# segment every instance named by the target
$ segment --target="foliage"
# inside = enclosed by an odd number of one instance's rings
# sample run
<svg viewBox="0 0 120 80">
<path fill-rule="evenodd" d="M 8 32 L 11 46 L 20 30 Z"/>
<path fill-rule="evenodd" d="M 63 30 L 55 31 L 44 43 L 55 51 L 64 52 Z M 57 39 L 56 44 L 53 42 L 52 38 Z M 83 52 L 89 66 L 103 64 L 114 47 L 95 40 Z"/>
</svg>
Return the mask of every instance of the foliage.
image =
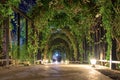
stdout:
<svg viewBox="0 0 120 80">
<path fill-rule="evenodd" d="M 118 38 L 120 37 L 120 4 L 119 6 L 120 2 L 119 0 L 115 1 L 117 2 L 114 2 L 113 7 L 114 15 L 113 13 L 114 17 L 113 15 L 114 18 L 112 22 L 113 30 L 112 31 L 113 37 L 117 39 Z"/>
<path fill-rule="evenodd" d="M 101 14 L 102 18 L 102 25 L 106 31 L 106 33 L 104 37 L 106 40 L 108 45 L 107 50 L 107 58 L 109 58 L 110 52 L 112 47 L 112 43 L 111 41 L 112 37 L 114 37 L 119 38 L 120 34 L 120 15 L 120 10 L 119 5 L 120 1 L 118 0 L 114 2 L 116 3 L 111 2 L 111 0 L 36 0 L 36 6 L 35 4 L 27 14 L 27 15 L 32 19 L 33 23 L 32 29 L 30 26 L 28 33 L 29 38 L 27 50 L 24 49 L 26 49 L 25 46 L 22 46 L 23 52 L 21 53 L 23 53 L 21 58 L 27 58 L 32 59 L 36 54 L 39 47 L 42 49 L 40 50 L 44 50 L 45 47 L 48 42 L 47 42 L 52 33 L 52 30 L 64 29 L 68 29 L 69 32 L 75 37 L 71 37 L 73 38 L 77 41 L 78 41 L 79 50 L 82 54 L 84 52 L 83 47 L 83 43 L 84 39 L 87 39 L 87 43 L 88 45 L 93 47 L 95 43 L 94 42 L 94 36 L 91 36 L 91 34 L 90 30 L 95 24 L 95 15 L 99 13 Z M 1 17 L 0 23 L 6 17 L 7 17 L 12 14 L 12 6 L 18 6 L 20 0 L 7 0 L 9 1 L 4 4 L 2 4 L 0 3 L 1 10 L 0 11 L 0 19 Z M 41 36 L 37 34 L 42 33 L 41 43 L 40 46 L 38 46 L 39 42 L 37 41 L 39 40 L 38 37 Z M 76 43 L 74 46 L 72 43 L 72 47 L 75 47 Z M 113 13 L 115 17 L 113 19 Z M 71 57 L 74 54 L 70 54 Z M 55 47 L 54 45 L 51 49 Z M 113 32 L 112 30 L 113 28 Z"/>
<path fill-rule="evenodd" d="M 21 58 L 18 58 L 22 61 L 27 61 L 25 60 L 30 58 L 28 58 L 28 54 L 26 44 L 22 45 L 20 47 L 20 56 L 19 57 Z"/>
<path fill-rule="evenodd" d="M 4 33 L 3 35 L 4 24 L 3 21 L 7 19 L 6 18 L 10 17 L 11 18 L 13 17 L 11 16 L 13 12 L 12 8 L 13 6 L 17 7 L 19 3 L 19 0 L 1 0 L 0 3 L 0 39 L 1 37 L 0 44 L 0 56 L 2 54 L 3 50 L 2 48 L 3 44 L 3 37 Z M 16 55 L 16 51 L 13 51 L 13 53 L 10 51 L 6 52 L 9 53 L 14 56 L 13 57 L 15 60 L 16 56 L 15 53 Z M 6 44 L 10 47 L 7 48 L 11 47 L 8 45 L 10 44 Z M 15 50 L 17 50 L 16 48 Z M 7 33 L 7 35 L 8 35 L 8 34 Z M 9 55 L 8 54 L 8 56 L 9 56 Z"/>
<path fill-rule="evenodd" d="M 1 2 L 0 5 L 0 19 L 1 17 L 0 23 L 1 25 L 1 21 L 2 23 L 4 19 L 9 16 L 13 13 L 12 7 L 14 6 L 17 7 L 19 5 L 20 1 L 21 0 L 9 0 L 4 3 Z"/>
<path fill-rule="evenodd" d="M 29 29 L 28 33 L 29 31 L 28 35 L 28 37 L 29 35 L 28 40 L 29 38 L 27 46 L 27 52 L 26 50 L 27 54 L 27 58 L 30 62 L 34 62 L 35 58 L 34 58 L 37 53 L 38 47 L 38 43 L 39 45 L 38 40 L 39 40 L 36 33 L 34 33 L 34 31 Z M 30 35 L 35 34 L 32 36 Z"/>
<path fill-rule="evenodd" d="M 91 6 L 87 6 L 87 4 L 90 2 L 86 2 L 77 0 L 78 1 L 70 0 L 46 0 L 48 1 L 37 0 L 37 5 L 34 6 L 28 14 L 28 16 L 29 16 L 34 19 L 35 24 L 36 28 L 39 31 L 37 32 L 41 32 L 43 33 L 42 36 L 43 36 L 42 38 L 42 42 L 41 47 L 43 47 L 44 48 L 47 43 L 47 39 L 51 34 L 51 30 L 54 29 L 63 29 L 67 27 L 65 26 L 68 26 L 70 32 L 74 35 L 77 40 L 79 44 L 79 46 L 82 46 L 82 41 L 84 40 L 84 36 L 88 36 L 89 38 L 89 31 L 90 27 L 93 23 L 93 18 L 94 18 L 92 14 L 90 13 L 91 11 Z M 74 45 L 73 47 L 75 47 Z M 89 24 L 86 24 L 87 23 Z"/>
<path fill-rule="evenodd" d="M 112 45 L 112 40 L 111 42 L 112 38 L 112 34 L 111 31 L 112 33 L 112 28 L 111 23 L 112 17 L 111 16 L 112 12 L 111 9 L 112 11 L 112 6 L 110 5 L 112 5 L 111 1 L 107 0 L 106 0 L 103 2 L 103 6 L 101 6 L 100 12 L 102 16 L 102 20 L 103 24 L 104 27 L 107 32 L 106 33 L 106 40 L 108 45 L 107 50 L 107 54 L 106 58 L 109 59 L 110 57 Z"/>
<path fill-rule="evenodd" d="M 18 51 L 16 50 L 18 50 L 18 46 L 16 44 L 12 44 L 12 50 L 10 51 L 12 51 L 10 55 L 10 57 L 11 55 L 13 60 L 14 58 L 14 60 L 18 58 L 18 54 L 17 56 Z"/>
</svg>

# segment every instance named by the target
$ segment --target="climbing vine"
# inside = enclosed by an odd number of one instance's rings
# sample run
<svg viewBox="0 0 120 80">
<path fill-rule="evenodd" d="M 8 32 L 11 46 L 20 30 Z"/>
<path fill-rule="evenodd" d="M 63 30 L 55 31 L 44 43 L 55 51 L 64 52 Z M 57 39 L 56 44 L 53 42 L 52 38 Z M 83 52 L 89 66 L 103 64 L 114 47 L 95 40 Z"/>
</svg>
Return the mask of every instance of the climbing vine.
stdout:
<svg viewBox="0 0 120 80">
<path fill-rule="evenodd" d="M 33 8 L 28 15 L 32 18 L 34 19 L 35 25 L 38 30 L 38 31 L 44 33 L 42 34 L 43 36 L 42 43 L 41 47 L 45 48 L 46 41 L 48 37 L 51 33 L 51 30 L 54 29 L 61 29 L 68 28 L 70 32 L 74 35 L 75 35 L 75 39 L 76 38 L 81 49 L 82 45 L 83 45 L 82 42 L 84 38 L 84 36 L 89 36 L 89 32 L 90 26 L 91 26 L 93 22 L 93 18 L 94 18 L 92 14 L 89 12 L 91 12 L 90 8 L 92 7 L 87 5 L 89 4 L 88 3 L 90 2 L 85 1 L 81 1 L 77 0 L 77 2 L 73 0 L 59 0 L 61 1 L 57 0 L 48 0 L 44 2 L 44 1 L 37 0 L 37 5 L 33 7 Z"/>
<path fill-rule="evenodd" d="M 103 4 L 100 9 L 100 12 L 102 16 L 102 22 L 104 27 L 106 31 L 106 40 L 108 45 L 107 50 L 107 54 L 106 59 L 110 59 L 110 57 L 112 46 L 112 28 L 111 24 L 112 16 L 111 18 L 112 10 L 112 4 L 110 0 L 107 0 L 103 1 L 102 5 Z"/>
<path fill-rule="evenodd" d="M 0 0 L 0 39 L 1 37 L 0 42 L 0 57 L 3 56 L 3 48 L 2 50 L 3 46 L 2 48 L 3 44 L 3 39 L 4 35 L 3 37 L 4 33 L 3 31 L 4 27 L 4 20 L 6 20 L 6 18 L 9 18 L 7 17 L 12 18 L 13 18 L 12 12 L 13 13 L 12 7 L 15 6 L 13 7 L 18 7 L 18 6 L 20 2 L 20 0 Z M 14 54 L 16 52 L 14 49 Z M 14 58 L 16 55 L 13 56 L 13 57 Z M 12 28 L 10 27 L 9 27 L 10 29 Z M 7 53 L 9 53 L 8 51 Z"/>
<path fill-rule="evenodd" d="M 91 36 L 91 29 L 95 24 L 95 17 L 97 13 L 101 14 L 102 18 L 102 26 L 105 30 L 106 31 L 105 36 L 103 36 L 106 41 L 108 46 L 107 49 L 107 57 L 105 58 L 109 59 L 111 51 L 112 45 L 112 38 L 113 36 L 118 38 L 120 35 L 119 28 L 120 22 L 119 24 L 120 19 L 120 15 L 119 17 L 120 12 L 119 5 L 120 1 L 116 1 L 115 5 L 113 5 L 111 0 L 36 0 L 36 4 L 26 13 L 28 17 L 32 19 L 33 23 L 33 26 L 29 28 L 28 34 L 29 38 L 28 45 L 28 51 L 25 56 L 29 55 L 29 59 L 30 58 L 34 57 L 32 55 L 33 52 L 36 55 L 38 48 L 41 47 L 39 48 L 43 51 L 51 34 L 55 31 L 65 29 L 67 29 L 74 37 L 75 42 L 78 42 L 79 52 L 81 52 L 81 56 L 84 51 L 83 46 L 83 42 L 84 40 L 88 41 L 85 43 L 93 47 L 95 43 L 94 42 L 94 36 Z M 1 7 L 0 14 L 0 19 L 1 17 L 0 24 L 1 24 L 4 19 L 5 18 L 9 16 L 13 13 L 12 7 L 14 6 L 15 7 L 19 5 L 20 1 L 21 0 L 8 0 L 7 2 L 1 3 L 0 4 L 0 9 Z M 112 20 L 113 18 L 112 14 L 113 14 L 112 10 L 114 10 L 115 14 L 115 18 L 114 19 L 115 21 Z M 41 36 L 42 36 L 40 40 L 41 43 L 40 46 L 38 46 L 39 42 L 38 41 L 38 37 Z M 75 48 L 75 46 L 72 42 L 71 46 Z M 100 40 L 98 44 L 102 43 L 100 42 Z M 39 33 L 42 33 L 40 36 Z M 114 26 L 115 28 L 111 27 Z M 35 34 L 32 36 L 30 35 Z M 76 57 L 76 55 L 73 56 Z M 1 34 L 0 37 L 2 36 Z"/>
</svg>

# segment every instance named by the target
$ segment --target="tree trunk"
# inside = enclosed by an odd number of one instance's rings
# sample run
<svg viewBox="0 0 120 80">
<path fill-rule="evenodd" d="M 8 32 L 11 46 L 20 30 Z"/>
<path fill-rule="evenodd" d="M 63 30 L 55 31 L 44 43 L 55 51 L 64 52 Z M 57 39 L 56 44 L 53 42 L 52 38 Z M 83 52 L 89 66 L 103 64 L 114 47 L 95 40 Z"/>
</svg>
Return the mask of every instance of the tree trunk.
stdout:
<svg viewBox="0 0 120 80">
<path fill-rule="evenodd" d="M 114 60 L 112 61 L 117 60 L 116 51 L 116 39 L 112 39 L 112 60 Z M 116 64 L 114 63 L 112 63 L 112 69 L 116 69 Z"/>
<path fill-rule="evenodd" d="M 18 48 L 17 53 L 18 51 L 17 56 L 18 60 L 20 57 L 20 17 L 19 12 L 17 17 L 18 19 L 18 23 L 17 21 L 18 25 L 18 29 L 17 33 L 18 31 L 17 36 L 18 40 L 17 38 L 18 41 L 17 44 Z"/>
<path fill-rule="evenodd" d="M 9 65 L 9 18 L 6 18 L 3 22 L 3 29 L 4 27 L 3 34 L 3 52 L 5 57 L 3 58 L 6 59 L 5 62 L 7 68 Z"/>
</svg>

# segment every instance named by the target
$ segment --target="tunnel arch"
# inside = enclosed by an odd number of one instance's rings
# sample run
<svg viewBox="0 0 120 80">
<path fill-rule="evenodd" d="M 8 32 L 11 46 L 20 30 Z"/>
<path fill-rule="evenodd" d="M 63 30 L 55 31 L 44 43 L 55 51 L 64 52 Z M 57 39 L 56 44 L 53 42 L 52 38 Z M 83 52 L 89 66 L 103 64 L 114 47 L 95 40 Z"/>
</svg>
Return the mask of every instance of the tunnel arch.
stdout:
<svg viewBox="0 0 120 80">
<path fill-rule="evenodd" d="M 51 53 L 55 50 L 61 49 L 60 50 L 62 51 L 60 52 L 66 53 L 67 57 L 65 58 L 69 59 L 69 54 L 73 54 L 71 53 L 70 53 L 72 49 L 71 48 L 66 41 L 65 41 L 61 39 L 61 42 L 57 43 L 53 45 L 52 44 L 50 48 L 49 46 L 48 53 L 50 52 Z M 59 39 L 58 37 L 57 39 Z M 54 42 L 53 40 L 52 42 Z M 55 39 L 55 41 L 56 41 L 56 40 Z M 64 41 L 64 42 L 63 43 L 63 41 Z"/>
<path fill-rule="evenodd" d="M 49 43 L 50 43 L 50 39 L 53 39 L 53 40 L 57 38 L 60 38 L 64 40 L 67 42 L 67 44 L 71 45 L 72 48 L 73 48 L 71 52 L 73 52 L 73 54 L 74 56 L 73 57 L 75 58 L 73 60 L 76 60 L 77 59 L 77 53 L 78 53 L 77 43 L 76 42 L 74 35 L 70 32 L 70 30 L 67 30 L 67 29 L 62 29 L 58 32 L 55 33 L 56 35 L 54 35 L 54 33 L 51 33 L 49 36 L 47 40 L 46 46 L 45 46 L 45 49 L 44 49 L 44 59 L 47 59 L 47 55 L 50 45 Z M 65 37 L 66 37 L 66 39 L 64 39 L 62 38 L 63 36 L 60 36 L 59 34 L 64 34 Z M 69 40 L 67 41 L 67 40 Z M 53 35 L 54 35 L 54 36 Z M 68 42 L 69 41 L 69 42 Z"/>
<path fill-rule="evenodd" d="M 62 42 L 60 43 L 65 43 L 67 47 L 69 47 L 70 50 L 72 48 L 70 40 L 64 35 L 64 36 L 60 34 L 59 34 L 55 36 L 54 35 L 54 34 L 52 35 L 55 37 L 50 38 L 49 45 L 50 46 L 56 45 L 52 43 L 56 42 L 54 41 L 60 40 Z M 59 45 L 60 41 L 59 44 L 57 41 L 56 44 L 58 43 Z M 62 37 L 61 38 L 61 36 L 62 36 Z"/>
</svg>

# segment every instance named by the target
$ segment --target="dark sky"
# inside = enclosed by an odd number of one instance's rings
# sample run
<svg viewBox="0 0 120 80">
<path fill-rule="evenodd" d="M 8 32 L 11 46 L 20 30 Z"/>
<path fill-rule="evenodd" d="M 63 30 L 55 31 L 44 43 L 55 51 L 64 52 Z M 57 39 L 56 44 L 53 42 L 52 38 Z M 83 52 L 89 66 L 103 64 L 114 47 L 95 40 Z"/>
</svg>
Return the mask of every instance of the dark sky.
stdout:
<svg viewBox="0 0 120 80">
<path fill-rule="evenodd" d="M 21 0 L 21 2 L 19 6 L 20 10 L 25 13 L 26 13 L 36 4 L 36 0 Z"/>
</svg>

